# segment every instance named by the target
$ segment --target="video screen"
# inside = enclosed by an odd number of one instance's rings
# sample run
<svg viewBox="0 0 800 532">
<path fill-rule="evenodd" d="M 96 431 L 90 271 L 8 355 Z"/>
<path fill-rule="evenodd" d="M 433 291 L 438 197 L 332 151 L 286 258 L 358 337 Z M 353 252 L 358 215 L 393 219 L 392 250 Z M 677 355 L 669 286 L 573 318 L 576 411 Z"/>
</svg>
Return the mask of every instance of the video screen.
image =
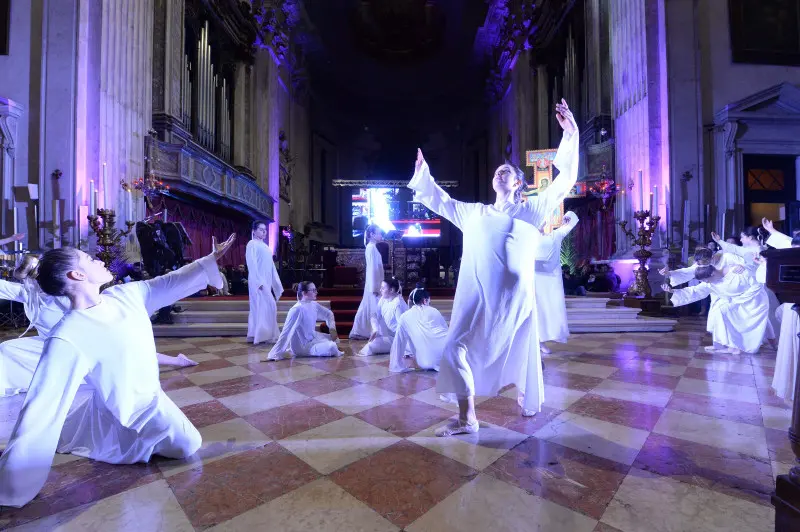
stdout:
<svg viewBox="0 0 800 532">
<path fill-rule="evenodd" d="M 411 195 L 408 191 L 395 188 L 361 188 L 353 193 L 351 199 L 352 233 L 354 237 L 361 237 L 369 224 L 377 224 L 386 234 L 393 233 L 392 237 L 413 238 L 441 238 L 441 220 L 433 213 L 421 204 L 406 200 Z"/>
</svg>

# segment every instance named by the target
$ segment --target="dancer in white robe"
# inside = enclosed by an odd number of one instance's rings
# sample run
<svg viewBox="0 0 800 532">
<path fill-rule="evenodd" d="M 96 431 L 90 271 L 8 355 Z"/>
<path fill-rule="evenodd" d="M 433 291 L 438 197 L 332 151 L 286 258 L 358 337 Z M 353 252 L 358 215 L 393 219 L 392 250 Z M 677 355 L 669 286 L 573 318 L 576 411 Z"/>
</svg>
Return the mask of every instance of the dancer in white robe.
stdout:
<svg viewBox="0 0 800 532">
<path fill-rule="evenodd" d="M 695 276 L 701 283 L 696 286 L 675 290 L 665 283 L 661 288 L 672 294 L 671 301 L 674 306 L 681 306 L 703 299 L 713 293 L 718 299 L 710 309 L 708 319 L 708 328 L 712 334 L 714 345 L 705 349 L 710 352 L 730 353 L 737 354 L 741 352 L 756 353 L 763 342 L 769 326 L 768 315 L 769 302 L 763 287 L 744 266 L 735 266 L 719 270 L 710 264 L 696 267 Z"/>
<path fill-rule="evenodd" d="M 344 354 L 338 347 L 338 336 L 333 312 L 316 302 L 317 289 L 314 283 L 302 282 L 298 284 L 297 292 L 298 302 L 289 310 L 282 330 L 278 340 L 267 356 L 267 360 L 281 360 L 284 354 L 289 353 L 291 357 L 301 356 L 314 357 L 336 357 Z M 325 334 L 315 330 L 318 321 L 324 321 L 330 330 L 330 334 Z"/>
<path fill-rule="evenodd" d="M 154 453 L 169 458 L 182 459 L 194 454 L 202 444 L 199 432 L 161 388 L 152 328 L 149 317 L 152 312 L 211 285 L 222 287 L 216 260 L 232 246 L 235 234 L 220 246 L 213 242 L 214 253 L 171 273 L 150 280 L 113 286 L 100 294 L 100 288 L 113 278 L 102 262 L 75 248 L 60 248 L 46 252 L 40 262 L 37 279 L 43 291 L 52 296 L 68 296 L 72 308 L 51 332 L 6 449 L 0 458 L 0 506 L 22 507 L 35 497 L 46 481 L 55 452 L 69 453 L 113 464 L 127 464 L 148 461 Z M 94 389 L 86 400 L 70 409 L 83 379 Z"/>
<path fill-rule="evenodd" d="M 364 234 L 365 244 L 365 283 L 363 297 L 356 314 L 349 338 L 356 340 L 363 340 L 369 338 L 372 333 L 372 316 L 377 312 L 380 288 L 384 278 L 384 270 L 382 258 L 376 244 L 383 240 L 383 233 L 378 225 L 370 224 L 366 229 Z"/>
<path fill-rule="evenodd" d="M 577 224 L 579 220 L 576 214 L 572 212 L 566 212 L 563 218 L 563 224 L 549 234 L 540 236 L 536 250 L 535 277 L 535 291 L 540 349 L 542 353 L 548 354 L 552 351 L 543 342 L 551 341 L 566 343 L 569 336 L 569 331 L 563 284 L 563 276 L 561 266 L 561 250 L 562 242 Z"/>
<path fill-rule="evenodd" d="M 540 234 L 537 228 L 556 210 L 577 180 L 579 149 L 579 132 L 571 112 L 563 100 L 556 107 L 556 118 L 565 132 L 553 163 L 560 173 L 550 186 L 526 202 L 521 202 L 521 187 L 524 182 L 524 172 L 506 163 L 496 169 L 492 182 L 497 198 L 493 205 L 455 201 L 436 184 L 419 149 L 414 176 L 408 186 L 415 191 L 415 200 L 451 222 L 463 232 L 463 253 L 446 346 L 437 381 L 437 390 L 442 394 L 455 394 L 459 407 L 459 419 L 437 430 L 439 436 L 477 432 L 479 427 L 474 408 L 474 395 L 495 395 L 507 384 L 516 384 L 524 415 L 534 415 L 540 411 L 545 397 L 537 328 L 535 293 L 534 251 Z"/>
<path fill-rule="evenodd" d="M 781 322 L 780 333 L 778 342 L 776 362 L 772 384 L 775 394 L 788 402 L 793 402 L 798 362 L 798 353 L 800 349 L 800 340 L 797 336 L 800 332 L 800 317 L 793 309 L 793 305 L 789 303 L 784 303 L 777 309 L 777 316 Z M 779 250 L 791 247 L 800 247 L 800 238 L 792 238 L 774 229 L 771 220 L 763 219 L 763 226 L 770 234 L 766 244 Z M 762 261 L 758 272 L 764 277 L 762 282 L 766 282 L 766 261 Z"/>
<path fill-rule="evenodd" d="M 448 326 L 444 318 L 438 310 L 430 306 L 430 294 L 422 287 L 418 285 L 411 293 L 408 301 L 409 309 L 400 316 L 390 352 L 390 364 L 389 368 L 391 372 L 402 372 L 417 369 L 438 371 L 447 338 Z M 414 364 L 409 366 L 408 361 Z"/>
<path fill-rule="evenodd" d="M 39 260 L 35 255 L 28 254 L 23 257 L 20 265 L 14 272 L 14 277 L 23 282 L 17 283 L 0 280 L 0 299 L 22 303 L 27 318 L 30 324 L 27 330 L 18 338 L 0 343 L 0 397 L 12 396 L 27 391 L 44 349 L 45 342 L 51 331 L 63 317 L 70 307 L 69 299 L 65 297 L 53 297 L 42 292 L 37 283 L 30 275 L 37 268 Z M 183 354 L 172 356 L 156 353 L 159 365 L 182 367 L 198 365 Z M 23 336 L 32 328 L 36 330 L 37 336 Z"/>
<path fill-rule="evenodd" d="M 383 354 L 389 354 L 396 334 L 399 320 L 403 313 L 409 309 L 402 297 L 400 284 L 397 279 L 393 278 L 387 281 L 383 281 L 380 286 L 380 299 L 376 309 L 371 318 L 371 327 L 372 331 L 367 344 L 356 354 L 360 356 L 367 356 Z"/>
<path fill-rule="evenodd" d="M 264 342 L 276 342 L 280 332 L 277 319 L 277 302 L 283 293 L 283 287 L 273 260 L 273 252 L 266 242 L 267 234 L 267 224 L 262 221 L 254 221 L 252 229 L 252 238 L 246 246 L 246 259 L 248 271 L 248 282 L 249 306 L 247 340 L 257 344 Z"/>
</svg>

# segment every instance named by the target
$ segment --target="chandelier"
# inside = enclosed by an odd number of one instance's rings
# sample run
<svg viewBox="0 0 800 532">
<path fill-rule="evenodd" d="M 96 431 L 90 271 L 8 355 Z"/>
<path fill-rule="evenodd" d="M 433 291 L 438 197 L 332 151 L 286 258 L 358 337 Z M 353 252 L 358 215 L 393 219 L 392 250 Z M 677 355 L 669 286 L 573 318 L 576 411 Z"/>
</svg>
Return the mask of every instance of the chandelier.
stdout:
<svg viewBox="0 0 800 532">
<path fill-rule="evenodd" d="M 152 198 L 164 192 L 169 191 L 169 186 L 164 184 L 161 180 L 157 179 L 152 173 L 143 178 L 139 178 L 133 181 L 133 188 L 142 192 L 145 197 Z"/>
</svg>

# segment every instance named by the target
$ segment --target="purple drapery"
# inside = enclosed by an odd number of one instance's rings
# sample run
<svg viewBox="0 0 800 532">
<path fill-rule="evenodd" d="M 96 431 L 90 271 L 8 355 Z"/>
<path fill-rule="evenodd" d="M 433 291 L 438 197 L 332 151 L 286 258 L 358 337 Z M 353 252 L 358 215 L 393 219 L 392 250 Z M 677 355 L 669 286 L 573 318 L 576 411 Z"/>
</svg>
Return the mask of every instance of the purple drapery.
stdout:
<svg viewBox="0 0 800 532">
<path fill-rule="evenodd" d="M 166 206 L 169 222 L 182 222 L 193 244 L 186 247 L 185 256 L 190 259 L 198 259 L 212 252 L 212 236 L 216 237 L 217 241 L 223 241 L 232 233 L 236 233 L 237 239 L 232 249 L 220 260 L 220 264 L 236 266 L 240 264 L 245 264 L 245 248 L 251 237 L 250 223 L 247 219 L 230 217 L 209 213 L 191 205 L 163 196 L 159 196 L 153 200 L 154 211 L 148 210 L 147 216 L 163 211 Z"/>
<path fill-rule="evenodd" d="M 573 229 L 576 255 L 580 258 L 607 260 L 616 251 L 615 238 L 615 218 L 612 204 L 608 209 L 602 210 L 602 201 L 598 199 L 583 204 L 569 207 L 576 213 L 580 221 L 575 229 Z M 598 212 L 600 216 L 598 227 Z"/>
</svg>

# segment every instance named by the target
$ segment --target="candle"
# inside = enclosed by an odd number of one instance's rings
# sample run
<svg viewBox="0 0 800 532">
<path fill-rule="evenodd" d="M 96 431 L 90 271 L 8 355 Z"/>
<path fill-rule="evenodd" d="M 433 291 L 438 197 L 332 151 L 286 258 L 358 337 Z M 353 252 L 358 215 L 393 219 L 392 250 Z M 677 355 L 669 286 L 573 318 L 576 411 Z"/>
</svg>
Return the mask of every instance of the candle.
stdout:
<svg viewBox="0 0 800 532">
<path fill-rule="evenodd" d="M 94 182 L 95 181 L 91 180 L 89 190 L 89 215 L 96 215 L 96 194 Z"/>
<path fill-rule="evenodd" d="M 94 190 L 92 204 L 96 207 L 99 203 L 99 192 L 98 190 Z M 91 214 L 96 214 L 96 210 L 91 212 L 93 213 Z"/>
<path fill-rule="evenodd" d="M 659 204 L 658 187 L 654 185 L 652 195 L 653 207 L 651 210 L 651 216 L 659 216 Z"/>
<path fill-rule="evenodd" d="M 61 223 L 60 208 L 60 204 L 59 200 L 53 200 L 53 221 L 54 241 L 53 246 L 55 250 L 61 247 Z"/>
<path fill-rule="evenodd" d="M 649 210 L 651 217 L 654 215 L 654 193 L 652 192 L 650 193 L 649 204 Z"/>
<path fill-rule="evenodd" d="M 15 204 L 12 208 L 13 220 L 13 234 L 17 234 L 18 232 L 18 213 L 16 205 Z"/>
<path fill-rule="evenodd" d="M 127 191 L 127 221 L 134 221 L 134 207 L 133 203 L 132 192 L 130 188 Z"/>
<path fill-rule="evenodd" d="M 103 166 L 102 182 L 103 200 L 103 207 L 108 208 L 108 204 L 107 181 L 107 166 L 104 161 Z"/>
<path fill-rule="evenodd" d="M 721 236 L 723 240 L 727 238 L 726 229 L 726 218 L 727 210 L 723 210 L 722 217 L 722 219 Z"/>
<path fill-rule="evenodd" d="M 640 210 L 644 210 L 644 206 L 643 185 L 643 174 L 642 170 L 638 170 L 638 182 L 639 202 Z"/>
</svg>

